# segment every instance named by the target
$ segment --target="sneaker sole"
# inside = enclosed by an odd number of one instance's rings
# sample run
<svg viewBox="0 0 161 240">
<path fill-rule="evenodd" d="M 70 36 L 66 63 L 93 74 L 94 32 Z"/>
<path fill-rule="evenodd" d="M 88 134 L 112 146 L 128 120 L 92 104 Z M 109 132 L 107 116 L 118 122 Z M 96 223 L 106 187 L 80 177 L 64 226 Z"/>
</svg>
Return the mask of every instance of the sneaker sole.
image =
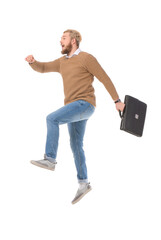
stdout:
<svg viewBox="0 0 161 240">
<path fill-rule="evenodd" d="M 72 204 L 74 204 L 81 200 L 88 192 L 92 190 L 92 187 L 90 187 L 87 191 L 82 194 L 79 198 L 74 201 L 72 201 Z"/>
<path fill-rule="evenodd" d="M 36 166 L 49 170 L 54 171 L 56 169 L 54 168 L 55 169 L 45 166 L 46 165 L 42 165 L 37 162 L 33 160 L 31 160 L 30 163 Z"/>
</svg>

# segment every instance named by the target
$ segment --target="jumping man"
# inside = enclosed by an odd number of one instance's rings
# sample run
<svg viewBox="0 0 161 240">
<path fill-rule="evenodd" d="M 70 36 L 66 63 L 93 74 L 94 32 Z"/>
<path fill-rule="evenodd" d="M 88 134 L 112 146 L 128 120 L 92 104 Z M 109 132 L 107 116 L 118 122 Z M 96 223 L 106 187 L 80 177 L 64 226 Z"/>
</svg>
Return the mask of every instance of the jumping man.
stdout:
<svg viewBox="0 0 161 240">
<path fill-rule="evenodd" d="M 64 93 L 65 97 L 64 102 L 64 106 L 48 115 L 47 118 L 47 135 L 44 159 L 36 161 L 32 160 L 31 163 L 37 166 L 51 170 L 55 170 L 59 136 L 59 125 L 67 123 L 70 137 L 70 144 L 73 154 L 76 168 L 79 187 L 74 199 L 73 198 L 72 205 L 77 202 L 91 190 L 91 186 L 88 180 L 85 154 L 83 148 L 83 140 L 88 119 L 91 117 L 95 110 L 96 104 L 96 100 L 92 84 L 94 80 L 94 75 L 104 85 L 114 102 L 117 110 L 123 111 L 124 107 L 124 103 L 120 101 L 118 94 L 112 82 L 95 57 L 88 53 L 80 50 L 79 45 L 82 39 L 80 33 L 75 30 L 67 29 L 63 34 L 60 42 L 63 56 L 51 62 L 42 62 L 36 61 L 32 55 L 27 56 L 25 59 L 34 70 L 41 73 L 52 72 L 59 72 L 63 79 Z"/>
</svg>

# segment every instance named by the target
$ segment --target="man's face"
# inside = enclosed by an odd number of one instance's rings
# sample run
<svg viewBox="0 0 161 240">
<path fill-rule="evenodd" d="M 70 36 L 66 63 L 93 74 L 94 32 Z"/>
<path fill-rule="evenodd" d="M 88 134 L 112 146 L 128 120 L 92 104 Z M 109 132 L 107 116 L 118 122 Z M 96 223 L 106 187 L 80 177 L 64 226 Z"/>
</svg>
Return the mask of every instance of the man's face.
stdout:
<svg viewBox="0 0 161 240">
<path fill-rule="evenodd" d="M 60 43 L 62 47 L 62 49 L 61 53 L 64 54 L 69 54 L 71 52 L 72 48 L 72 42 L 71 44 L 72 41 L 70 36 L 68 32 L 64 33 L 63 32 L 63 37 L 62 35 Z"/>
</svg>

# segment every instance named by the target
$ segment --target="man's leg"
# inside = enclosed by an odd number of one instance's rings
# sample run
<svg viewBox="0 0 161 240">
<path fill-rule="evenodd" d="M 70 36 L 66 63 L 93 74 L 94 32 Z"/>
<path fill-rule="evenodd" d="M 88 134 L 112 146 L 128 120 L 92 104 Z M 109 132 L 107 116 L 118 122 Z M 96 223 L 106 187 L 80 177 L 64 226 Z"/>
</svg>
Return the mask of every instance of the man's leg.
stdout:
<svg viewBox="0 0 161 240">
<path fill-rule="evenodd" d="M 70 143 L 74 158 L 75 164 L 77 170 L 77 174 L 78 182 L 81 183 L 81 182 L 88 183 L 87 170 L 86 164 L 86 160 L 83 148 L 83 140 L 85 132 L 86 124 L 87 124 L 87 120 L 83 120 L 83 121 L 74 122 L 72 123 L 68 123 L 68 128 L 70 136 Z"/>
<path fill-rule="evenodd" d="M 94 106 L 87 102 L 82 100 L 79 100 L 68 104 L 47 116 L 47 136 L 45 154 L 44 158 L 45 159 L 36 161 L 32 160 L 31 163 L 37 166 L 45 168 L 52 170 L 55 170 L 56 159 L 58 146 L 59 136 L 59 125 L 67 123 L 83 121 L 83 120 L 87 120 L 93 113 L 95 109 Z"/>
<path fill-rule="evenodd" d="M 81 200 L 82 198 L 83 197 L 92 189 L 89 182 L 88 183 L 87 169 L 86 164 L 86 160 L 83 148 L 83 140 L 85 132 L 86 124 L 87 124 L 87 120 L 83 120 L 81 121 L 70 123 L 68 123 L 68 128 L 70 136 L 70 143 L 74 158 L 77 171 L 77 176 L 79 184 L 79 187 L 75 196 L 73 200 L 72 199 L 72 204 L 74 204 Z"/>
<path fill-rule="evenodd" d="M 79 100 L 68 104 L 47 116 L 47 133 L 46 148 L 45 152 L 47 159 L 54 162 L 56 158 L 57 154 L 59 137 L 59 125 L 67 123 L 78 122 L 82 120 L 87 120 L 93 113 L 95 108 L 89 103 L 85 101 L 81 100 Z"/>
</svg>

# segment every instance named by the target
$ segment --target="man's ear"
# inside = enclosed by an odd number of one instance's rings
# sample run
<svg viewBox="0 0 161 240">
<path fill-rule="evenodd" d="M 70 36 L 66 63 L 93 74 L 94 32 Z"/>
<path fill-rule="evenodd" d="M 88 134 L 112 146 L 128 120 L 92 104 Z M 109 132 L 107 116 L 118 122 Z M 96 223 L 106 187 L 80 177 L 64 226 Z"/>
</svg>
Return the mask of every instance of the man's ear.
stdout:
<svg viewBox="0 0 161 240">
<path fill-rule="evenodd" d="M 76 43 L 76 39 L 74 38 L 71 40 L 72 44 Z"/>
</svg>

